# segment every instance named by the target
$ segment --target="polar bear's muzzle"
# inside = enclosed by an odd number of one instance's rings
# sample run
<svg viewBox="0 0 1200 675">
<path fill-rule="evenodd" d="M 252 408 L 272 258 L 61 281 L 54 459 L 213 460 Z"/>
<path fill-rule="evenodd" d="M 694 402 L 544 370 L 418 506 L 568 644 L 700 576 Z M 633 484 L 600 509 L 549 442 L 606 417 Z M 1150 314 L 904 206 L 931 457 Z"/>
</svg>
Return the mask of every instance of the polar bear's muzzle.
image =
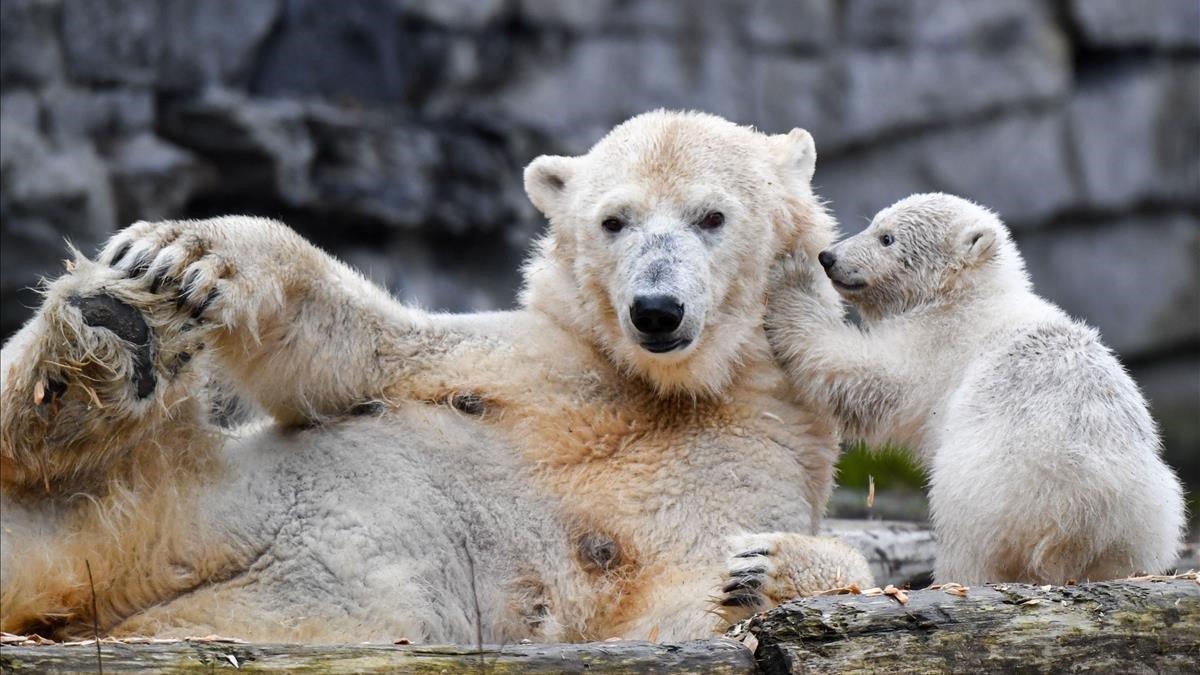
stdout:
<svg viewBox="0 0 1200 675">
<path fill-rule="evenodd" d="M 685 307 L 675 296 L 663 294 L 637 295 L 629 310 L 630 321 L 637 330 L 640 344 L 644 349 L 653 353 L 665 353 L 688 347 L 692 338 L 675 334 L 685 318 Z"/>
<path fill-rule="evenodd" d="M 833 248 L 821 252 L 818 256 L 818 260 L 830 280 L 838 291 L 846 293 L 853 293 L 866 289 L 869 285 L 867 281 L 858 274 L 856 270 L 846 270 L 847 266 L 839 257 Z"/>
</svg>

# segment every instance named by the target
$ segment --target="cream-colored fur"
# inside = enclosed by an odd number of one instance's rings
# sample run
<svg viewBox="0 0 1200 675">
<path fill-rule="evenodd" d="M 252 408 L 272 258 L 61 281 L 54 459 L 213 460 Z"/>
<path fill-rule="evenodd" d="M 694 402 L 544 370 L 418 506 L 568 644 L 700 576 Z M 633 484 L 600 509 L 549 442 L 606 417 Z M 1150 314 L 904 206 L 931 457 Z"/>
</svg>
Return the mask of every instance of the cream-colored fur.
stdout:
<svg viewBox="0 0 1200 675">
<path fill-rule="evenodd" d="M 866 328 L 848 326 L 828 302 L 834 289 L 818 281 L 821 267 L 804 251 L 782 261 L 768 321 L 770 340 L 793 379 L 801 399 L 841 420 L 848 434 L 875 444 L 889 441 L 912 447 L 929 471 L 932 517 L 939 545 L 935 579 L 945 582 L 1025 581 L 1039 583 L 1108 579 L 1136 572 L 1162 572 L 1173 563 L 1185 520 L 1180 482 L 1160 458 L 1159 436 L 1140 391 L 1094 331 L 1033 293 L 1018 251 L 1001 220 L 984 208 L 950 195 L 912 195 L 879 213 L 865 231 L 830 248 L 821 262 L 840 293 L 860 310 Z"/>
<path fill-rule="evenodd" d="M 472 642 L 477 624 L 488 642 L 702 636 L 720 630 L 748 604 L 722 592 L 728 536 L 760 532 L 796 533 L 795 556 L 822 562 L 799 573 L 786 592 L 814 592 L 846 581 L 870 582 L 862 557 L 845 546 L 812 537 L 831 489 L 837 441 L 831 424 L 789 401 L 762 328 L 766 279 L 772 259 L 797 245 L 814 254 L 832 240 L 833 225 L 809 190 L 815 154 L 807 132 L 769 137 L 706 115 L 656 112 L 623 123 L 582 157 L 541 157 L 526 170 L 527 191 L 551 221 L 527 268 L 527 284 L 517 311 L 467 315 L 431 314 L 399 303 L 277 222 L 245 217 L 135 224 L 117 235 L 95 263 L 77 257 L 70 272 L 49 285 L 40 312 L 3 349 L 3 426 L 0 447 L 4 531 L 0 541 L 0 626 L 65 636 L 90 630 L 90 563 L 103 629 L 120 634 L 230 634 L 253 640 L 351 641 L 392 639 Z M 652 355 L 626 317 L 632 296 L 673 293 L 685 308 L 680 349 Z M 228 431 L 209 423 L 210 393 L 225 382 L 264 411 L 269 419 Z M 721 228 L 699 227 L 696 220 L 720 209 Z M 601 227 L 615 213 L 625 220 L 620 233 Z"/>
</svg>

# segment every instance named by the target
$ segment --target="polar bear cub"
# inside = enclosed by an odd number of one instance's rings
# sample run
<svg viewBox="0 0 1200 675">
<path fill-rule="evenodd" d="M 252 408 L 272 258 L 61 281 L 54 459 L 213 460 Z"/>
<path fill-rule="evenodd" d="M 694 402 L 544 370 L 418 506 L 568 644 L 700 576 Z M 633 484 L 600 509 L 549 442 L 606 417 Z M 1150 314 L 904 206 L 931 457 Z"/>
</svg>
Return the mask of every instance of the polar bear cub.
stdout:
<svg viewBox="0 0 1200 675">
<path fill-rule="evenodd" d="M 799 252 L 779 264 L 767 325 L 772 345 L 802 399 L 836 417 L 848 436 L 876 444 L 887 441 L 912 447 L 929 472 L 932 519 L 939 546 L 934 578 L 943 582 L 1021 581 L 1047 583 L 1114 578 L 1137 572 L 1161 572 L 1174 562 L 1185 521 L 1181 484 L 1160 457 L 1160 441 L 1142 393 L 1095 331 L 1034 293 L 1015 244 L 997 215 L 967 200 L 939 193 L 910 196 L 877 214 L 868 229 L 820 253 L 818 261 L 833 284 L 818 283 L 819 268 Z M 827 300 L 834 290 L 860 311 L 864 329 L 848 325 Z"/>
</svg>

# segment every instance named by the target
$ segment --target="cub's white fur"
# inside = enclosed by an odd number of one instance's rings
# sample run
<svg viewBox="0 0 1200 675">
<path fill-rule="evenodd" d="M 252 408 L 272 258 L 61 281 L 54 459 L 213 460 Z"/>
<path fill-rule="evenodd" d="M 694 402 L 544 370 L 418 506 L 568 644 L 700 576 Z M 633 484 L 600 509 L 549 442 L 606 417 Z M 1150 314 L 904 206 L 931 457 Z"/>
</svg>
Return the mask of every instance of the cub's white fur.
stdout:
<svg viewBox="0 0 1200 675">
<path fill-rule="evenodd" d="M 932 517 L 939 543 L 935 579 L 965 583 L 1012 580 L 1052 583 L 1162 571 L 1173 563 L 1185 520 L 1180 482 L 1160 458 L 1160 439 L 1140 391 L 1093 330 L 1033 293 L 1020 256 L 1002 221 L 986 209 L 954 196 L 932 194 L 911 196 L 880 212 L 865 231 L 830 248 L 820 260 L 840 294 L 858 308 L 866 328 L 849 326 L 829 302 L 833 289 L 819 280 L 818 262 L 802 252 L 782 263 L 768 321 L 770 339 L 803 401 L 840 419 L 848 435 L 876 444 L 888 441 L 913 447 L 929 472 Z"/>
<path fill-rule="evenodd" d="M 253 218 L 135 224 L 116 236 L 96 263 L 78 258 L 70 272 L 49 285 L 40 312 L 3 348 L 0 456 L 4 527 L 0 537 L 0 629 L 66 635 L 90 631 L 93 619 L 111 632 L 169 635 L 223 634 L 273 641 L 428 640 L 470 642 L 480 628 L 486 641 L 704 637 L 758 606 L 759 597 L 721 589 L 727 578 L 726 536 L 775 531 L 773 586 L 796 594 L 871 579 L 861 555 L 844 544 L 813 537 L 831 488 L 837 445 L 833 426 L 791 401 L 762 329 L 766 280 L 773 258 L 798 245 L 814 254 L 832 240 L 833 224 L 809 189 L 816 152 L 806 131 L 771 137 L 707 115 L 655 112 L 620 125 L 583 157 L 540 157 L 526 171 L 527 192 L 551 223 L 527 268 L 522 308 L 508 312 L 448 316 L 406 307 L 278 222 Z M 658 340 L 678 348 L 653 353 L 628 319 L 633 299 L 669 293 L 683 306 L 679 330 Z M 207 421 L 212 381 L 228 381 L 272 420 L 224 432 Z M 92 617 L 87 562 L 94 573 L 99 616 Z M 697 220 L 719 210 L 724 226 L 702 229 Z M 601 227 L 613 215 L 625 221 L 620 233 Z"/>
</svg>

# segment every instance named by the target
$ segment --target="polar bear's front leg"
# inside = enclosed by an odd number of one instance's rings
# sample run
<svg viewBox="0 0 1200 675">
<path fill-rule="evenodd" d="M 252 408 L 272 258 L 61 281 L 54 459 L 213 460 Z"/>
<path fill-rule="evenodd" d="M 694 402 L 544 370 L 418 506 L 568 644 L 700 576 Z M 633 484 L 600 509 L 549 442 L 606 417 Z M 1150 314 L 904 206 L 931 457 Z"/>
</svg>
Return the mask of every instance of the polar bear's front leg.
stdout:
<svg viewBox="0 0 1200 675">
<path fill-rule="evenodd" d="M 147 291 L 186 308 L 192 317 L 215 328 L 215 355 L 225 374 L 279 421 L 305 425 L 326 416 L 344 414 L 358 404 L 380 397 L 387 386 L 394 383 L 422 350 L 439 339 L 425 314 L 398 304 L 392 297 L 299 236 L 284 224 L 260 218 L 230 217 L 198 221 L 140 222 L 115 235 L 101 254 L 100 261 L 142 282 Z"/>
<path fill-rule="evenodd" d="M 796 597 L 809 596 L 833 589 L 856 585 L 860 588 L 870 588 L 874 583 L 869 565 L 860 552 L 843 542 L 827 537 L 775 532 L 735 536 L 730 541 L 733 552 L 728 564 L 727 579 L 721 590 L 718 612 L 730 625 Z"/>
</svg>

